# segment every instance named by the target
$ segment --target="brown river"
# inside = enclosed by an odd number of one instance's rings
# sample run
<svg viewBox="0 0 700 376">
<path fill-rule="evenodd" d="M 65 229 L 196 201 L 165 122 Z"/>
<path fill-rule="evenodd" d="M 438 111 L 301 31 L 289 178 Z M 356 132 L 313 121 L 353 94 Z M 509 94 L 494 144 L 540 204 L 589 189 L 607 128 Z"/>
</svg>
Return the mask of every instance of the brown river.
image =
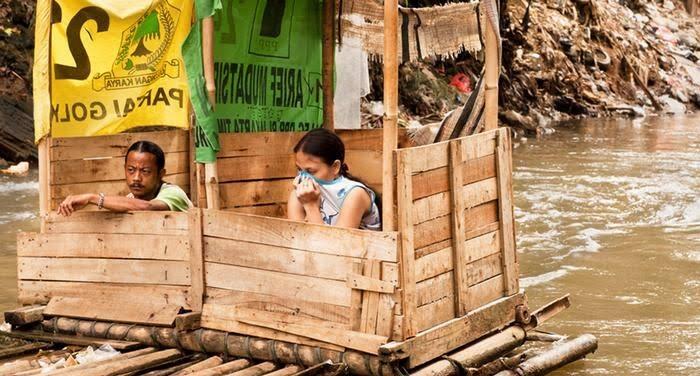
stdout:
<svg viewBox="0 0 700 376">
<path fill-rule="evenodd" d="M 522 281 L 533 309 L 566 293 L 571 293 L 572 307 L 547 323 L 542 329 L 568 335 L 591 333 L 599 338 L 600 344 L 597 353 L 554 373 L 558 375 L 700 375 L 700 193 L 700 116 L 671 118 L 648 118 L 640 120 L 590 120 L 561 125 L 554 134 L 539 139 L 519 140 L 514 152 L 516 214 Z M 35 170 L 28 178 L 0 178 L 0 311 L 14 307 L 16 296 L 15 232 L 38 230 L 38 184 Z"/>
</svg>

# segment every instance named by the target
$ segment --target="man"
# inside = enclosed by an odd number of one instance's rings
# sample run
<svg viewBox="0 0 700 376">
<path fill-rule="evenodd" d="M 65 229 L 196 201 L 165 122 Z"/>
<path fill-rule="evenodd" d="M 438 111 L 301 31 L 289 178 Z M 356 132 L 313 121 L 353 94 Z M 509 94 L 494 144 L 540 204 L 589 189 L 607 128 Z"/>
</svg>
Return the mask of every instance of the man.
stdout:
<svg viewBox="0 0 700 376">
<path fill-rule="evenodd" d="M 167 183 L 162 180 L 166 173 L 165 167 L 165 157 L 161 148 L 152 142 L 146 141 L 139 141 L 130 146 L 125 157 L 125 169 L 126 181 L 131 193 L 125 197 L 117 196 L 106 196 L 102 193 L 92 193 L 68 196 L 59 206 L 58 213 L 65 216 L 70 216 L 75 210 L 79 210 L 90 204 L 95 205 L 100 209 L 104 208 L 116 212 L 139 211 L 185 211 L 193 206 L 186 194 L 180 187 Z"/>
</svg>

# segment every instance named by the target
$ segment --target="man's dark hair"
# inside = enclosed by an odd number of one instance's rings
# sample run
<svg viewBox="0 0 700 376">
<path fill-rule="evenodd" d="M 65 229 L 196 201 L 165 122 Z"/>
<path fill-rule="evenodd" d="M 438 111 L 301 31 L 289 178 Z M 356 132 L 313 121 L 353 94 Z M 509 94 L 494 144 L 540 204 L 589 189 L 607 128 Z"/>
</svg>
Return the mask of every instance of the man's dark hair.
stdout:
<svg viewBox="0 0 700 376">
<path fill-rule="evenodd" d="M 157 165 L 158 173 L 165 167 L 165 158 L 164 153 L 160 147 L 156 144 L 152 142 L 148 141 L 141 140 L 136 142 L 130 146 L 126 154 L 125 159 L 125 164 L 128 157 L 129 153 L 134 152 L 149 153 L 155 156 Z"/>
</svg>

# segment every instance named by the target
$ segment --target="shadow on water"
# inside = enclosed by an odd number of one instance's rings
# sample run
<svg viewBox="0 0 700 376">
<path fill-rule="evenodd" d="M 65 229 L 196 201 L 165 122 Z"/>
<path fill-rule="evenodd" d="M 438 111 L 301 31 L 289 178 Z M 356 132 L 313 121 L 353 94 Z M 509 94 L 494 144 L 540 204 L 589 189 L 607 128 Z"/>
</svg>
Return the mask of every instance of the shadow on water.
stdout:
<svg viewBox="0 0 700 376">
<path fill-rule="evenodd" d="M 514 189 L 522 286 L 526 288 L 533 308 L 565 293 L 571 293 L 573 306 L 548 324 L 545 329 L 574 335 L 588 332 L 600 337 L 599 351 L 587 360 L 558 371 L 556 375 L 603 374 L 682 375 L 700 374 L 700 249 L 700 116 L 672 118 L 649 118 L 641 120 L 588 120 L 565 124 L 554 135 L 520 144 L 514 151 Z"/>
<path fill-rule="evenodd" d="M 672 118 L 649 118 L 641 120 L 589 120 L 565 124 L 555 134 L 542 139 L 519 143 L 514 152 L 516 213 L 522 280 L 533 309 L 565 293 L 571 293 L 573 306 L 546 325 L 544 329 L 573 335 L 590 332 L 600 337 L 600 349 L 592 356 L 558 371 L 556 375 L 625 374 L 656 375 L 700 374 L 700 240 L 700 116 Z M 15 238 L 17 231 L 38 231 L 38 188 L 36 170 L 27 178 L 0 177 L 0 309 L 14 308 L 16 298 Z"/>
</svg>

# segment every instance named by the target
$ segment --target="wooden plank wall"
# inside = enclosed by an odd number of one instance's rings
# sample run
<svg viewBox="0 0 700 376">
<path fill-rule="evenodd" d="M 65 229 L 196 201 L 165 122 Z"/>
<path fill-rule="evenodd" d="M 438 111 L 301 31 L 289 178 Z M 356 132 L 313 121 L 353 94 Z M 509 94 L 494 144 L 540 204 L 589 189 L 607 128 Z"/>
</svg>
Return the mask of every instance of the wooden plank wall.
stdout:
<svg viewBox="0 0 700 376">
<path fill-rule="evenodd" d="M 266 335 L 296 341 L 313 339 L 313 332 L 319 328 L 341 331 L 360 332 L 387 339 L 392 337 L 394 305 L 398 303 L 395 292 L 398 287 L 397 252 L 397 233 L 353 230 L 226 211 L 204 210 L 203 218 L 205 287 L 205 295 L 202 325 L 213 329 L 233 330 L 251 335 Z M 311 337 L 300 335 L 303 329 L 270 331 L 269 325 L 283 325 L 305 326 Z"/>
<path fill-rule="evenodd" d="M 292 149 L 305 133 L 282 133 L 266 132 L 264 133 L 234 133 L 220 134 L 221 149 L 217 161 L 222 209 L 245 213 L 276 217 L 285 217 L 286 203 L 292 188 L 292 181 L 297 173 Z M 379 194 L 382 190 L 382 129 L 373 130 L 338 130 L 337 133 L 344 142 L 346 149 L 346 162 L 349 167 L 349 172 L 371 186 Z M 408 137 L 402 132 L 401 141 L 404 145 L 408 143 Z"/>
<path fill-rule="evenodd" d="M 48 215 L 45 222 L 46 231 L 42 233 L 22 233 L 18 235 L 18 299 L 21 304 L 45 304 L 54 296 L 98 300 L 125 297 L 137 304 L 179 305 L 185 308 L 192 308 L 190 260 L 191 247 L 188 232 L 188 213 L 160 212 L 139 212 L 124 214 L 89 211 L 80 211 L 67 218 L 59 216 L 54 213 Z"/>
<path fill-rule="evenodd" d="M 56 138 L 49 139 L 50 177 L 49 197 L 51 210 L 55 210 L 62 200 L 68 195 L 73 194 L 102 192 L 109 195 L 125 195 L 129 193 L 125 182 L 124 167 L 124 158 L 127 150 L 135 141 L 148 140 L 157 144 L 164 150 L 166 162 L 166 174 L 165 181 L 178 185 L 189 194 L 190 174 L 189 136 L 187 131 L 179 130 L 127 133 L 115 135 L 94 137 Z"/>
<path fill-rule="evenodd" d="M 516 293 L 518 288 L 517 262 L 515 255 L 511 179 L 510 144 L 509 129 L 500 129 L 494 131 L 426 146 L 397 151 L 397 160 L 407 159 L 411 161 L 410 179 L 399 174 L 399 181 L 410 181 L 412 200 L 399 201 L 399 211 L 411 211 L 410 223 L 413 233 L 413 246 L 415 261 L 415 325 L 418 332 L 454 318 L 499 298 Z"/>
</svg>

